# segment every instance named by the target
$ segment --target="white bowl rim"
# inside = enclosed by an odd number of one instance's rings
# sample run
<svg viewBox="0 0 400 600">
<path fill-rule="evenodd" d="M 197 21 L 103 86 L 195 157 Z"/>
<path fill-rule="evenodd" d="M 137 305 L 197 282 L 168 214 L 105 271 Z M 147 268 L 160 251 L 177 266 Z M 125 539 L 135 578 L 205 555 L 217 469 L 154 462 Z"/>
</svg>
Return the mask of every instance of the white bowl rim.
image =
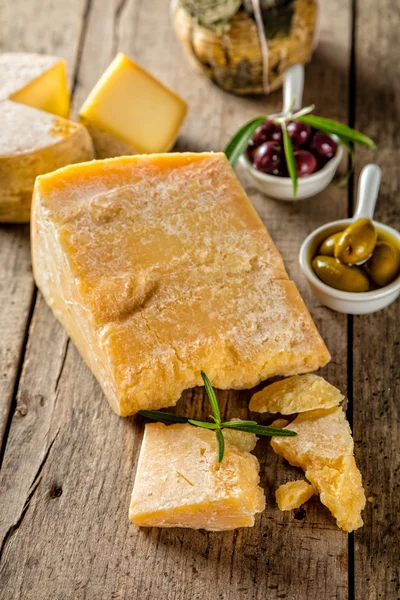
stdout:
<svg viewBox="0 0 400 600">
<path fill-rule="evenodd" d="M 382 298 L 392 293 L 400 287 L 400 272 L 397 276 L 391 283 L 379 289 L 366 292 L 348 292 L 335 289 L 321 281 L 314 272 L 310 264 L 308 263 L 306 254 L 309 247 L 314 238 L 325 230 L 341 225 L 346 225 L 355 220 L 353 217 L 344 219 L 333 221 L 319 227 L 309 234 L 301 245 L 299 253 L 299 262 L 302 270 L 307 279 L 316 287 L 321 291 L 337 299 L 355 302 L 365 302 Z M 373 220 L 374 226 L 382 230 L 396 238 L 400 244 L 400 233 L 393 228 L 377 221 Z"/>
<path fill-rule="evenodd" d="M 331 136 L 337 143 L 337 153 L 325 164 L 323 168 L 316 172 L 304 177 L 299 177 L 297 181 L 298 188 L 300 186 L 306 185 L 310 182 L 317 182 L 318 180 L 323 178 L 326 173 L 331 171 L 336 170 L 343 156 L 344 147 L 336 135 L 332 134 Z M 245 152 L 240 157 L 239 162 L 247 169 L 258 179 L 267 183 L 272 183 L 276 184 L 279 180 L 279 184 L 283 187 L 292 187 L 292 181 L 290 177 L 283 177 L 276 175 L 272 175 L 263 173 L 254 167 L 249 160 Z"/>
</svg>

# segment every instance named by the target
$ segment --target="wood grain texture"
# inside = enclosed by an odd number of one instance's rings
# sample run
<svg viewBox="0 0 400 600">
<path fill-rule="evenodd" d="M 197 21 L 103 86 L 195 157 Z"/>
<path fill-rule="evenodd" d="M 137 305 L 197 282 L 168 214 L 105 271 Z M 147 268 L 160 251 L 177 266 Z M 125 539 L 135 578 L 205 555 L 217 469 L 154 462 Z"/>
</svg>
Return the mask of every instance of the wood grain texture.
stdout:
<svg viewBox="0 0 400 600">
<path fill-rule="evenodd" d="M 400 387 L 400 302 L 398 301 L 384 310 L 371 315 L 354 318 L 353 353 L 354 357 L 353 402 L 353 426 L 358 458 L 363 475 L 368 499 L 365 514 L 366 527 L 355 533 L 354 551 L 355 561 L 355 600 L 396 599 L 400 597 L 400 546 L 399 542 L 400 520 L 400 413 L 399 409 Z M 367 162 L 376 162 L 382 167 L 383 179 L 375 215 L 376 219 L 400 231 L 400 175 L 399 171 L 400 153 L 399 136 L 400 64 L 398 58 L 398 33 L 400 26 L 400 13 L 396 4 L 387 0 L 376 3 L 371 0 L 366 0 L 357 4 L 355 39 L 356 78 L 355 83 L 355 126 L 368 134 L 376 141 L 378 147 L 376 151 L 357 150 L 357 175 Z"/>
<path fill-rule="evenodd" d="M 301 474 L 272 452 L 266 439 L 259 441 L 256 452 L 261 464 L 261 475 L 267 498 L 267 510 L 258 518 L 254 528 L 222 533 L 184 530 L 138 529 L 129 523 L 127 515 L 143 428 L 141 419 L 123 419 L 113 415 L 97 383 L 39 295 L 32 320 L 17 397 L 17 407 L 11 425 L 0 481 L 1 600 L 56 600 L 134 600 L 203 600 L 348 599 L 348 541 L 316 497 L 297 513 L 281 513 L 275 506 L 274 493 L 277 486 Z M 153 0 L 150 7 L 142 0 L 69 2 L 67 6 L 48 0 L 36 4 L 36 0 L 27 7 L 20 2 L 9 3 L 7 11 L 15 40 L 12 49 L 40 49 L 67 55 L 70 67 L 75 66 L 74 113 L 118 49 L 126 52 L 186 99 L 191 109 L 175 150 L 220 150 L 232 134 L 247 118 L 280 108 L 280 93 L 263 100 L 236 98 L 223 93 L 188 65 L 170 26 L 167 0 Z M 322 372 L 345 393 L 347 386 L 347 318 L 322 307 L 314 301 L 297 266 L 298 251 L 303 238 L 318 225 L 347 215 L 348 199 L 346 191 L 332 187 L 314 199 L 292 205 L 269 200 L 256 192 L 239 170 L 245 188 L 280 249 L 292 278 L 296 281 L 331 352 L 332 361 Z M 322 5 L 321 44 L 306 74 L 307 86 L 305 101 L 317 104 L 317 113 L 348 122 L 351 10 L 347 0 Z M 383 560 L 384 539 L 375 547 L 382 511 L 376 523 L 367 509 L 365 529 L 355 537 L 363 545 L 356 567 L 358 598 L 378 598 L 378 590 L 391 591 Z M 246 417 L 251 391 L 241 392 L 219 392 L 223 415 Z M 209 412 L 202 388 L 185 393 L 176 410 L 198 418 Z M 38 33 L 23 33 L 24 14 L 31 8 L 40 14 L 55 15 L 56 31 L 41 27 L 30 13 Z M 378 554 L 384 565 L 374 569 L 374 595 L 366 596 L 365 574 Z M 361 402 L 369 404 L 370 418 L 376 416 L 367 388 L 354 390 L 354 412 Z M 358 453 L 364 472 L 369 473 L 368 452 Z M 370 426 L 366 421 L 355 422 L 356 435 Z M 394 404 L 389 402 L 386 419 L 393 418 Z M 370 455 L 380 460 L 370 438 Z M 370 369 L 376 348 L 368 351 Z M 395 479 L 388 462 L 386 475 Z M 393 433 L 389 450 L 395 452 Z M 380 385 L 386 384 L 386 371 Z M 27 239 L 22 247 L 27 254 Z"/>
</svg>

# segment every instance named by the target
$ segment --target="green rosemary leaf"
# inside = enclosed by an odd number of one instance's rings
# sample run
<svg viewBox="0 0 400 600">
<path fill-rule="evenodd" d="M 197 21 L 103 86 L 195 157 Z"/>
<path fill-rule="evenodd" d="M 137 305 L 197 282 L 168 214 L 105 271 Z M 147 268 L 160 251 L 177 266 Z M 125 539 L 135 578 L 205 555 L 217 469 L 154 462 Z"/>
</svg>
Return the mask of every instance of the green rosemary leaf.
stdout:
<svg viewBox="0 0 400 600">
<path fill-rule="evenodd" d="M 226 428 L 253 433 L 257 435 L 268 436 L 275 436 L 284 437 L 297 436 L 296 432 L 280 428 L 275 428 L 267 426 L 258 425 L 248 425 L 238 422 L 228 422 L 223 425 Z"/>
<path fill-rule="evenodd" d="M 246 425 L 258 425 L 258 423 L 254 421 L 249 420 L 233 419 L 233 420 L 226 422 L 221 423 L 221 427 L 228 427 L 233 424 Z"/>
<path fill-rule="evenodd" d="M 224 152 L 233 168 L 236 164 L 240 156 L 245 152 L 249 142 L 257 128 L 268 118 L 265 116 L 261 116 L 253 119 L 244 124 L 233 136 L 226 146 Z"/>
<path fill-rule="evenodd" d="M 323 132 L 330 134 L 334 134 L 351 142 L 362 144 L 371 148 L 375 148 L 375 144 L 372 139 L 358 131 L 336 121 L 329 119 L 312 115 L 297 116 L 295 113 L 294 119 L 302 122 Z"/>
<path fill-rule="evenodd" d="M 346 139 L 339 136 L 340 142 L 347 148 L 349 155 L 350 159 L 350 163 L 346 173 L 340 180 L 338 184 L 340 188 L 341 187 L 345 187 L 347 185 L 350 178 L 354 170 L 354 166 L 355 162 L 354 157 L 354 151 L 353 144 Z"/>
<path fill-rule="evenodd" d="M 221 419 L 220 412 L 217 399 L 213 388 L 206 374 L 202 371 L 200 371 L 204 384 L 207 393 L 212 409 L 215 419 L 216 423 L 219 424 Z"/>
<path fill-rule="evenodd" d="M 188 423 L 189 418 L 173 414 L 160 411 L 141 410 L 137 413 L 143 417 L 157 421 L 167 423 Z"/>
<path fill-rule="evenodd" d="M 286 160 L 287 165 L 290 177 L 292 181 L 293 189 L 293 193 L 295 197 L 297 193 L 297 171 L 293 148 L 291 140 L 287 130 L 286 123 L 282 123 L 282 131 L 283 135 L 284 149 Z"/>
<path fill-rule="evenodd" d="M 217 428 L 219 429 L 216 429 L 216 435 L 218 446 L 218 462 L 221 462 L 224 456 L 225 443 L 223 434 L 222 433 L 221 429 Z"/>
<path fill-rule="evenodd" d="M 188 422 L 192 425 L 208 429 L 212 429 L 214 430 L 218 429 L 219 426 L 218 425 L 214 423 L 210 423 L 202 421 L 200 421 L 192 419 L 188 419 Z"/>
</svg>

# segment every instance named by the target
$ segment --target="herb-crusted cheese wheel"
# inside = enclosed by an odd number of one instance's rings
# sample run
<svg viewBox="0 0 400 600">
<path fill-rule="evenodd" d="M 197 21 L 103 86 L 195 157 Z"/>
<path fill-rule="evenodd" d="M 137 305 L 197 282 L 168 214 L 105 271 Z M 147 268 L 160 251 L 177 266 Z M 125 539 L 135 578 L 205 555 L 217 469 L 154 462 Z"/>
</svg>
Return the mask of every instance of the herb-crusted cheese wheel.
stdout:
<svg viewBox="0 0 400 600">
<path fill-rule="evenodd" d="M 89 160 L 93 158 L 92 142 L 88 133 L 82 125 L 65 119 L 69 112 L 69 97 L 66 74 L 65 62 L 57 57 L 17 53 L 0 55 L 0 116 L 2 131 L 0 138 L 0 222 L 26 222 L 30 220 L 30 211 L 33 187 L 36 176 L 55 170 L 68 164 Z"/>
<path fill-rule="evenodd" d="M 296 418 L 288 427 L 298 435 L 294 437 L 272 437 L 271 444 L 274 451 L 284 457 L 292 465 L 303 469 L 307 478 L 319 493 L 321 502 L 328 508 L 336 519 L 339 527 L 348 532 L 352 531 L 362 526 L 361 512 L 365 506 L 365 496 L 360 473 L 357 467 L 354 456 L 354 444 L 350 428 L 343 410 L 339 406 L 329 409 L 318 409 L 299 414 Z"/>
<path fill-rule="evenodd" d="M 97 158 L 104 158 L 142 153 L 156 153 L 167 152 L 173 145 L 186 114 L 187 106 L 183 100 L 124 54 L 119 53 L 95 86 L 80 110 L 80 120 L 88 129 L 93 139 Z"/>
<path fill-rule="evenodd" d="M 213 385 L 225 389 L 250 388 L 268 377 L 314 370 L 328 361 L 330 356 L 293 282 L 289 281 L 277 249 L 242 188 L 223 153 L 188 153 L 125 157 L 70 166 L 37 179 L 34 196 L 32 242 L 34 274 L 39 288 L 98 379 L 115 411 L 122 415 L 174 405 L 184 389 L 203 384 L 199 369 L 206 371 Z"/>
<path fill-rule="evenodd" d="M 160 423 L 146 424 L 129 512 L 129 519 L 136 525 L 148 527 L 180 527 L 220 531 L 253 526 L 255 514 L 265 509 L 265 499 L 263 491 L 259 484 L 259 464 L 257 458 L 242 448 L 230 442 L 225 441 L 225 452 L 222 462 L 218 463 L 217 446 L 215 432 L 186 424 L 166 425 Z"/>
<path fill-rule="evenodd" d="M 319 408 L 330 408 L 338 405 L 342 401 L 344 397 L 338 389 L 329 383 L 322 377 L 309 373 L 304 375 L 294 376 L 280 381 L 274 382 L 252 396 L 249 406 L 250 410 L 262 413 L 265 412 L 287 414 L 298 413 Z"/>
</svg>

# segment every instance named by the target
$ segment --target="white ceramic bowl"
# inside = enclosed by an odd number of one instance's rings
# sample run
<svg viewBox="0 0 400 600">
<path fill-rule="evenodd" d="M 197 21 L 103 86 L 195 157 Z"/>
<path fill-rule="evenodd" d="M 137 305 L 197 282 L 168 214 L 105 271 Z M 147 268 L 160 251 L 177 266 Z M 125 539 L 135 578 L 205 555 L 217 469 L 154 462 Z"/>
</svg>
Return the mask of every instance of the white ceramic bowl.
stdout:
<svg viewBox="0 0 400 600">
<path fill-rule="evenodd" d="M 336 136 L 331 136 L 338 144 L 337 152 L 333 158 L 329 160 L 321 170 L 306 177 L 298 178 L 297 184 L 297 195 L 293 196 L 292 180 L 288 177 L 282 177 L 265 174 L 257 170 L 251 163 L 245 154 L 240 157 L 239 161 L 251 178 L 254 185 L 259 191 L 272 198 L 287 201 L 295 201 L 307 198 L 315 195 L 322 191 L 329 185 L 333 178 L 341 161 L 343 154 L 343 147 Z"/>
<path fill-rule="evenodd" d="M 358 200 L 355 214 L 353 218 L 338 220 L 319 227 L 306 238 L 300 249 L 299 260 L 301 268 L 311 287 L 314 294 L 321 303 L 338 312 L 357 315 L 373 313 L 386 307 L 396 300 L 400 294 L 400 273 L 389 285 L 376 290 L 360 293 L 340 291 L 329 286 L 319 279 L 312 268 L 311 262 L 323 240 L 331 234 L 341 231 L 357 219 L 364 216 L 372 219 L 380 184 L 381 172 L 377 165 L 367 165 L 363 170 L 360 177 Z M 379 236 L 384 239 L 391 238 L 397 241 L 400 248 L 400 233 L 391 227 L 378 222 L 373 221 Z"/>
</svg>

